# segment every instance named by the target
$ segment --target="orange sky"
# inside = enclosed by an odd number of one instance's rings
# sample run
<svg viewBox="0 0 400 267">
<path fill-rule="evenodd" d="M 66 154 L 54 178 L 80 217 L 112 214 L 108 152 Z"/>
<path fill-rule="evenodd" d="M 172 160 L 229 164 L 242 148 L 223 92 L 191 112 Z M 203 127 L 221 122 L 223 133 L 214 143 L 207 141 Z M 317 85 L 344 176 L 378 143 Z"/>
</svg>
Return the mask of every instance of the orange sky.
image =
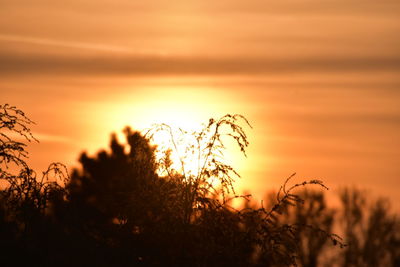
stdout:
<svg viewBox="0 0 400 267">
<path fill-rule="evenodd" d="M 255 128 L 249 132 L 250 144 L 249 157 L 240 164 L 243 176 L 240 186 L 260 196 L 267 190 L 278 187 L 288 175 L 296 171 L 299 178 L 321 178 L 332 190 L 347 185 L 373 189 L 376 194 L 389 196 L 398 211 L 400 200 L 397 192 L 400 179 L 400 2 L 363 0 L 309 1 L 288 0 L 276 1 L 170 1 L 94 0 L 80 1 L 20 0 L 0 1 L 0 102 L 16 105 L 38 123 L 33 129 L 42 144 L 31 146 L 31 163 L 42 169 L 50 161 L 62 161 L 73 167 L 80 152 L 85 149 L 91 152 L 107 145 L 110 131 L 120 131 L 126 123 L 139 130 L 160 121 L 190 124 L 228 113 L 241 113 L 247 117 Z"/>
</svg>

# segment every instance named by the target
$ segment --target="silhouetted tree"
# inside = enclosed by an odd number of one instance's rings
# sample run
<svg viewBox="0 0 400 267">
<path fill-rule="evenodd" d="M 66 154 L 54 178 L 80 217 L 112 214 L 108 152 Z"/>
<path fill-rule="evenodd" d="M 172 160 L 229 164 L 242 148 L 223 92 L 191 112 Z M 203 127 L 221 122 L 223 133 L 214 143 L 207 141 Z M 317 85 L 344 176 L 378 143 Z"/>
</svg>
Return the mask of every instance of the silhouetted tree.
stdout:
<svg viewBox="0 0 400 267">
<path fill-rule="evenodd" d="M 365 192 L 354 189 L 345 189 L 340 193 L 341 201 L 343 206 L 340 218 L 344 232 L 344 236 L 348 244 L 347 248 L 343 250 L 339 258 L 342 266 L 400 266 L 400 222 L 397 217 L 389 213 L 389 206 L 387 201 L 383 199 L 379 199 L 374 201 L 368 198 Z"/>
<path fill-rule="evenodd" d="M 176 227 L 176 215 L 174 211 L 174 196 L 179 190 L 178 185 L 171 180 L 160 179 L 156 172 L 157 166 L 154 156 L 154 149 L 144 137 L 139 132 L 133 132 L 130 128 L 126 128 L 125 133 L 127 141 L 127 146 L 119 143 L 115 135 L 111 137 L 110 151 L 100 151 L 95 157 L 91 158 L 85 152 L 81 156 L 80 161 L 82 165 L 82 170 L 74 170 L 71 177 L 71 181 L 68 186 L 69 194 L 69 200 L 67 208 L 71 220 L 70 225 L 77 225 L 82 228 L 85 233 L 94 237 L 96 241 L 106 246 L 117 247 L 122 251 L 124 247 L 130 249 L 125 256 L 131 255 L 133 261 L 150 261 L 164 252 L 160 247 L 163 240 L 167 241 L 166 234 Z"/>
</svg>

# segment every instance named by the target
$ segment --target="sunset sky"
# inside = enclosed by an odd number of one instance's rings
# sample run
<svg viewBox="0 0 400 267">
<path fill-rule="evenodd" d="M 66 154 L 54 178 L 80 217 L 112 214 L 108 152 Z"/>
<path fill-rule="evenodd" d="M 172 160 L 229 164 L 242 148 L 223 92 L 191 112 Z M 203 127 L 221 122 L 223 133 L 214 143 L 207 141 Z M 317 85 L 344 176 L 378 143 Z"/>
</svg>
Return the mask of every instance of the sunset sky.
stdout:
<svg viewBox="0 0 400 267">
<path fill-rule="evenodd" d="M 228 113 L 238 113 L 247 117 L 254 128 L 247 129 L 250 145 L 247 159 L 243 158 L 238 165 L 243 177 L 238 186 L 242 191 L 247 189 L 260 199 L 267 190 L 277 189 L 287 176 L 297 171 L 297 181 L 319 178 L 334 192 L 345 185 L 372 190 L 372 194 L 389 196 L 396 211 L 400 209 L 400 91 L 400 0 L 319 0 L 241 1 L 237 0 L 195 1 L 72 0 L 68 1 L 40 0 L 0 0 L 0 102 L 15 105 L 26 112 L 37 124 L 31 129 L 41 143 L 30 145 L 30 163 L 41 170 L 51 161 L 61 161 L 72 167 L 76 166 L 79 153 L 85 150 L 91 153 L 107 146 L 111 132 L 120 132 L 126 124 L 140 130 L 158 122 L 165 122 L 174 126 L 191 127 Z"/>
</svg>

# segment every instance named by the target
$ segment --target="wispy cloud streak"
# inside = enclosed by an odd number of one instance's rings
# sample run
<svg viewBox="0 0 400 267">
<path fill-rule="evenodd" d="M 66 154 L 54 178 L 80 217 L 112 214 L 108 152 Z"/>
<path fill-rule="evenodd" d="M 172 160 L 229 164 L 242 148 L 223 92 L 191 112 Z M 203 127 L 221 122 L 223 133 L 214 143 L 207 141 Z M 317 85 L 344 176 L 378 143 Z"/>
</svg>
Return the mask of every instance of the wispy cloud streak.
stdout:
<svg viewBox="0 0 400 267">
<path fill-rule="evenodd" d="M 58 40 L 45 38 L 31 37 L 15 35 L 0 34 L 0 41 L 7 42 L 11 42 L 29 44 L 60 47 L 69 48 L 100 51 L 113 52 L 129 52 L 129 49 L 122 47 L 115 46 L 104 44 L 87 43 L 81 42 L 60 41 Z"/>
<path fill-rule="evenodd" d="M 16 54 L 12 55 L 0 52 L 0 74 L 6 75 L 21 74 L 37 74 L 44 73 L 48 74 L 101 75 L 241 75 L 256 75 L 272 73 L 332 72 L 338 73 L 352 71 L 385 71 L 400 72 L 400 57 L 381 57 L 377 56 L 363 57 L 337 57 L 283 58 L 279 59 L 267 58 L 209 57 L 211 58 L 197 57 L 122 55 L 98 55 L 88 56 L 68 55 L 53 56 L 37 54 Z"/>
</svg>

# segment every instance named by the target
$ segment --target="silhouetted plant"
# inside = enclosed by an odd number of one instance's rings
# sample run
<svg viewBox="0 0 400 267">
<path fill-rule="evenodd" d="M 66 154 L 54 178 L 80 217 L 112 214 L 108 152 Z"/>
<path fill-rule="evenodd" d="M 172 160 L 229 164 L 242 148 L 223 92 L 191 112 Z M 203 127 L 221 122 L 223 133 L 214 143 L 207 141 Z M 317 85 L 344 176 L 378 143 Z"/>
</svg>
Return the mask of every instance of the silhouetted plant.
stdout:
<svg viewBox="0 0 400 267">
<path fill-rule="evenodd" d="M 12 231 L 13 235 L 6 235 L 6 239 L 9 244 L 2 244 L 1 250 L 6 252 L 7 257 L 13 260 L 14 264 L 22 264 L 26 261 L 36 264 L 42 260 L 28 256 L 25 258 L 12 256 L 17 253 L 32 255 L 37 253 L 37 256 L 45 253 L 40 248 L 41 239 L 45 240 L 47 235 L 44 231 L 48 225 L 49 214 L 53 213 L 53 204 L 59 201 L 65 201 L 67 193 L 65 189 L 65 185 L 68 180 L 68 173 L 65 166 L 60 163 L 51 163 L 39 178 L 35 171 L 30 168 L 26 161 L 28 154 L 26 150 L 27 145 L 24 141 L 28 142 L 37 141 L 33 136 L 29 127 L 33 122 L 20 110 L 13 106 L 6 104 L 0 106 L 0 175 L 1 187 L 0 194 L 1 214 L 0 218 L 2 221 L 0 224 Z M 17 141 L 19 137 L 22 141 Z"/>
<path fill-rule="evenodd" d="M 54 163 L 50 164 L 47 170 L 43 172 L 40 178 L 37 177 L 36 172 L 29 167 L 25 160 L 28 156 L 28 152 L 25 149 L 27 145 L 21 141 L 14 140 L 19 136 L 29 142 L 38 141 L 33 136 L 29 127 L 33 122 L 20 110 L 13 106 L 6 104 L 0 106 L 0 179 L 6 182 L 2 191 L 3 198 L 7 200 L 9 207 L 15 208 L 14 215 L 21 215 L 26 225 L 31 217 L 33 211 L 41 213 L 45 212 L 48 205 L 48 200 L 60 194 L 64 194 L 65 183 L 68 181 L 68 173 L 65 166 L 60 163 Z"/>
<path fill-rule="evenodd" d="M 27 168 L 26 159 L 28 155 L 26 148 L 27 145 L 21 141 L 16 141 L 17 137 L 21 137 L 28 142 L 37 141 L 32 134 L 29 127 L 33 122 L 20 110 L 15 107 L 8 104 L 0 105 L 0 174 L 2 179 L 7 179 L 7 177 L 13 175 L 7 171 L 14 165 L 20 168 Z"/>
<path fill-rule="evenodd" d="M 287 178 L 276 195 L 270 200 L 269 207 L 264 207 L 262 204 L 260 208 L 256 206 L 245 208 L 239 212 L 244 217 L 244 221 L 256 221 L 251 228 L 254 233 L 252 237 L 257 245 L 255 253 L 253 256 L 255 260 L 262 263 L 266 266 L 284 266 L 295 265 L 304 263 L 304 246 L 302 242 L 307 242 L 307 237 L 312 236 L 317 236 L 324 240 L 331 240 L 333 245 L 346 246 L 341 238 L 335 234 L 331 233 L 331 229 L 326 227 L 318 221 L 314 220 L 311 216 L 316 215 L 308 212 L 306 219 L 298 213 L 295 219 L 289 219 L 288 215 L 294 212 L 292 210 L 304 211 L 306 205 L 312 205 L 312 200 L 305 193 L 294 193 L 294 190 L 307 185 L 317 185 L 327 189 L 325 185 L 319 180 L 310 180 L 288 186 L 289 181 L 296 175 L 294 174 Z"/>
<path fill-rule="evenodd" d="M 339 244 L 344 247 L 343 241 L 339 237 L 328 233 L 332 233 L 334 218 L 334 210 L 328 207 L 323 192 L 317 191 L 304 190 L 299 193 L 299 196 L 302 200 L 300 205 L 290 205 L 284 208 L 282 215 L 278 218 L 279 224 L 291 224 L 301 229 L 300 231 L 296 231 L 296 236 L 298 249 L 297 254 L 297 263 L 301 266 L 306 266 L 310 267 L 321 266 L 326 262 L 326 257 L 325 252 L 332 248 L 330 241 Z M 270 196 L 272 204 L 275 200 L 274 199 L 276 194 L 271 194 Z"/>
<path fill-rule="evenodd" d="M 214 205 L 220 205 L 226 203 L 226 195 L 232 193 L 235 195 L 234 183 L 236 178 L 240 177 L 235 168 L 226 162 L 224 153 L 227 148 L 226 146 L 227 138 L 234 140 L 242 153 L 246 156 L 246 149 L 249 144 L 243 125 L 251 126 L 245 117 L 237 114 L 233 115 L 228 114 L 217 120 L 212 118 L 208 122 L 201 130 L 191 132 L 181 129 L 174 129 L 168 125 L 164 124 L 156 125 L 146 133 L 146 136 L 151 142 L 155 136 L 161 132 L 167 133 L 169 137 L 170 145 L 163 149 L 157 151 L 161 156 L 159 160 L 159 168 L 169 179 L 178 180 L 183 186 L 182 202 L 184 207 L 184 222 L 189 223 L 198 210 L 202 210 L 205 206 Z M 173 161 L 171 158 L 171 153 L 175 154 L 179 163 L 177 168 L 173 166 Z M 216 203 L 219 201 L 214 197 L 222 194 L 222 203 Z M 188 168 L 190 162 L 193 168 Z"/>
</svg>

